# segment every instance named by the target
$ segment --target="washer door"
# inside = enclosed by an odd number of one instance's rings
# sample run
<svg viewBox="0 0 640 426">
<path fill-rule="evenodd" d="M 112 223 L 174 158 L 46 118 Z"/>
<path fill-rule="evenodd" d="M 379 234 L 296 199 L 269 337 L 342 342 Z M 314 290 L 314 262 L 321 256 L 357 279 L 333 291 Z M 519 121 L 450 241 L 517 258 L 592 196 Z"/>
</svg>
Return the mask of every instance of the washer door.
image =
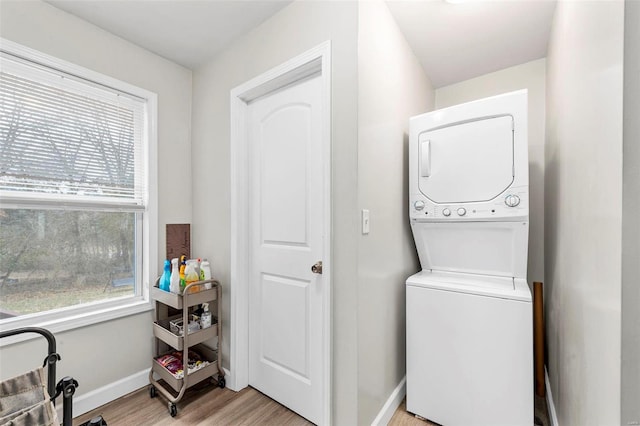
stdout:
<svg viewBox="0 0 640 426">
<path fill-rule="evenodd" d="M 456 203 L 489 201 L 504 192 L 514 181 L 514 155 L 513 140 L 514 120 L 510 114 L 501 116 L 487 117 L 455 124 L 429 131 L 420 134 L 418 151 L 419 189 L 428 198 L 437 203 Z"/>
</svg>

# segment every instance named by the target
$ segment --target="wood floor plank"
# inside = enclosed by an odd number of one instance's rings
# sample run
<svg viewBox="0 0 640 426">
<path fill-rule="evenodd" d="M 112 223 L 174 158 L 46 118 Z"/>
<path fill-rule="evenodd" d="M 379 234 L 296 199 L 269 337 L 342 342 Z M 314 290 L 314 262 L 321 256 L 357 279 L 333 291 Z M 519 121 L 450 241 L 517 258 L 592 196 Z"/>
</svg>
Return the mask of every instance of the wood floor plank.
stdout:
<svg viewBox="0 0 640 426">
<path fill-rule="evenodd" d="M 181 426 L 203 426 L 207 425 L 232 426 L 266 425 L 281 426 L 308 426 L 313 424 L 305 419 L 252 388 L 247 388 L 237 392 L 208 385 L 200 388 L 188 389 L 181 401 L 176 404 L 178 409 L 177 416 L 172 418 L 169 414 L 166 399 L 161 396 L 150 398 L 147 388 L 141 389 L 74 419 L 74 426 L 79 425 L 100 414 L 110 426 L 126 425 Z"/>
</svg>

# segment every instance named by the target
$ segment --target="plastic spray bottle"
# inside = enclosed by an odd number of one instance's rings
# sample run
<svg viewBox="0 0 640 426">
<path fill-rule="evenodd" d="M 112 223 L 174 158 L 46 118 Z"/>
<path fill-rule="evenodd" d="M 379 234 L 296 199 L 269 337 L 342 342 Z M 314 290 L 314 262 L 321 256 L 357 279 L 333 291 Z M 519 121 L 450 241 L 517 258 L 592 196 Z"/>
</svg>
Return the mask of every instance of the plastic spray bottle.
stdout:
<svg viewBox="0 0 640 426">
<path fill-rule="evenodd" d="M 208 303 L 202 303 L 203 311 L 200 321 L 201 322 L 201 326 L 203 329 L 206 328 L 211 327 L 212 323 L 212 316 L 210 310 L 209 312 L 209 307 Z"/>
<path fill-rule="evenodd" d="M 169 260 L 165 260 L 164 263 L 164 270 L 159 282 L 159 287 L 161 290 L 169 292 L 170 290 L 170 281 L 171 271 L 170 269 L 171 265 Z"/>
<path fill-rule="evenodd" d="M 171 259 L 172 269 L 170 279 L 170 290 L 172 293 L 181 294 L 180 280 L 180 276 L 178 262 L 178 258 Z"/>
<path fill-rule="evenodd" d="M 179 277 L 180 293 L 184 292 L 183 291 L 186 286 L 185 273 L 186 263 L 186 257 L 187 256 L 183 255 L 180 258 L 179 273 Z"/>
</svg>

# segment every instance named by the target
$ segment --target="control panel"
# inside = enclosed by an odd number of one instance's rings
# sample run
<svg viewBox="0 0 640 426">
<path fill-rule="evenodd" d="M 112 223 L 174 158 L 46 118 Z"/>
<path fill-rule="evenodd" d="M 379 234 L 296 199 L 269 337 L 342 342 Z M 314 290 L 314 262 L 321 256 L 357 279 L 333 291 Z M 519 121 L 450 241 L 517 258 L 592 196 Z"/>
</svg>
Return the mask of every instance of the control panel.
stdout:
<svg viewBox="0 0 640 426">
<path fill-rule="evenodd" d="M 428 199 L 422 194 L 413 194 L 410 201 L 410 218 L 420 220 L 453 221 L 496 220 L 506 220 L 528 217 L 528 187 L 514 188 L 512 187 L 492 200 L 480 202 L 450 203 L 436 203 Z"/>
</svg>

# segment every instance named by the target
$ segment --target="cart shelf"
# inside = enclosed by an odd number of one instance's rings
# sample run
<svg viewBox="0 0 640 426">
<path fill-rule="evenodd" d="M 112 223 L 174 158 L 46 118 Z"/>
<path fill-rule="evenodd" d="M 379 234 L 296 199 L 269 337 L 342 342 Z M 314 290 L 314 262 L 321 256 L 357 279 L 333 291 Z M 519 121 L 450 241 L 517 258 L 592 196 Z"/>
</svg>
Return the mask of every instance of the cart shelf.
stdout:
<svg viewBox="0 0 640 426">
<path fill-rule="evenodd" d="M 170 320 L 180 318 L 181 314 L 164 320 L 159 320 L 154 322 L 153 329 L 154 336 L 177 350 L 182 350 L 184 347 L 184 337 L 180 335 L 177 335 L 170 331 L 168 325 Z M 212 326 L 207 328 L 198 330 L 189 334 L 189 344 L 193 346 L 211 339 L 217 336 L 217 320 L 214 316 L 212 320 Z"/>
<path fill-rule="evenodd" d="M 188 290 L 195 289 L 200 289 L 200 291 L 187 294 L 188 300 L 186 307 L 190 307 L 204 303 L 217 300 L 217 289 L 215 285 L 210 289 L 204 289 L 204 284 L 209 283 L 217 283 L 217 281 L 208 280 L 210 281 L 201 281 L 193 283 L 188 286 Z M 151 287 L 151 296 L 153 300 L 176 309 L 183 309 L 185 295 L 172 293 L 162 290 L 157 286 Z"/>
<path fill-rule="evenodd" d="M 193 347 L 200 354 L 210 363 L 203 367 L 186 375 L 186 378 L 177 378 L 155 359 L 152 365 L 152 370 L 156 373 L 178 393 L 183 387 L 190 387 L 216 374 L 218 369 L 217 356 L 217 352 L 204 345 L 197 345 Z"/>
</svg>

